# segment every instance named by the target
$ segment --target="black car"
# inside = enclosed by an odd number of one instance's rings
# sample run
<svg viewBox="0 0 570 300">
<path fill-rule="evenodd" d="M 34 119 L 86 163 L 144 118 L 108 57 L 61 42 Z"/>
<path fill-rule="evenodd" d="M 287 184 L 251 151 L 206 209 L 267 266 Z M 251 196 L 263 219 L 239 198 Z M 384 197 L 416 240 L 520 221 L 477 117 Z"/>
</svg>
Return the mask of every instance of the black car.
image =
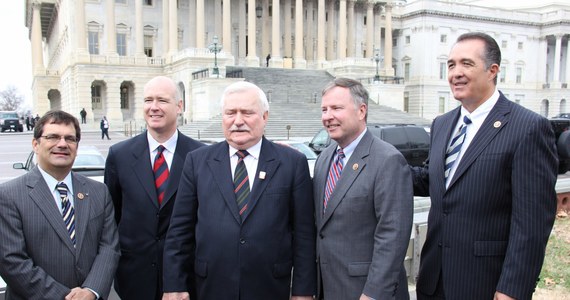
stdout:
<svg viewBox="0 0 570 300">
<path fill-rule="evenodd" d="M 570 166 L 570 119 L 564 118 L 553 118 L 549 120 L 555 134 L 556 139 L 556 143 L 559 161 L 558 174 L 564 174 L 569 170 Z"/>
<path fill-rule="evenodd" d="M 0 126 L 1 132 L 6 132 L 4 131 L 11 130 L 21 132 L 23 132 L 23 124 L 22 120 L 18 117 L 18 113 L 14 111 L 0 111 Z"/>
<path fill-rule="evenodd" d="M 429 154 L 430 138 L 424 127 L 415 125 L 403 124 L 368 124 L 367 127 L 372 134 L 391 144 L 402 153 L 408 163 L 413 166 L 422 166 Z M 314 136 L 309 145 L 318 155 L 320 152 L 331 144 L 331 140 L 325 128 L 323 128 Z"/>
</svg>

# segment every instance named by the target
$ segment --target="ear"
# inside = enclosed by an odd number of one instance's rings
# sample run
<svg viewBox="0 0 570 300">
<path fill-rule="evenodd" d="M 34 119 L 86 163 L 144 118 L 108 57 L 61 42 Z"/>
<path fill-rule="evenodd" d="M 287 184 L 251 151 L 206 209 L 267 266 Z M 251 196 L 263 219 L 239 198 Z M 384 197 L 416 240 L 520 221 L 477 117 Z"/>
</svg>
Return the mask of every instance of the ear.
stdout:
<svg viewBox="0 0 570 300">
<path fill-rule="evenodd" d="M 183 110 L 183 104 L 182 100 L 179 100 L 177 104 L 177 114 L 182 114 Z"/>
<path fill-rule="evenodd" d="M 488 68 L 489 76 L 489 81 L 493 81 L 498 75 L 499 71 L 500 73 L 500 68 L 498 64 L 493 64 Z"/>
<path fill-rule="evenodd" d="M 359 120 L 364 120 L 366 117 L 367 109 L 367 105 L 363 103 L 361 103 L 358 110 L 359 114 Z"/>
</svg>

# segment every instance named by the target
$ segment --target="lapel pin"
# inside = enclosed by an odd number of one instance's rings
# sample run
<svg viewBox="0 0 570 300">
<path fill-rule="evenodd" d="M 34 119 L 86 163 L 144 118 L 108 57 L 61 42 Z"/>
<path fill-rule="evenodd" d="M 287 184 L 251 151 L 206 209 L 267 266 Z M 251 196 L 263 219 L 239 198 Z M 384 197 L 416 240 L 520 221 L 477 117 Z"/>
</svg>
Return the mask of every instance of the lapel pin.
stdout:
<svg viewBox="0 0 570 300">
<path fill-rule="evenodd" d="M 266 172 L 264 171 L 260 171 L 259 175 L 259 179 L 264 180 L 266 176 Z"/>
<path fill-rule="evenodd" d="M 353 164 L 352 168 L 354 171 L 358 170 L 359 165 L 356 163 L 354 164 Z"/>
<path fill-rule="evenodd" d="M 495 121 L 497 122 L 494 122 L 493 126 L 495 127 L 493 128 L 498 128 L 503 124 L 499 121 Z"/>
<path fill-rule="evenodd" d="M 82 193 L 80 191 L 77 195 L 77 197 L 79 200 L 83 200 L 85 197 L 86 196 Z"/>
</svg>

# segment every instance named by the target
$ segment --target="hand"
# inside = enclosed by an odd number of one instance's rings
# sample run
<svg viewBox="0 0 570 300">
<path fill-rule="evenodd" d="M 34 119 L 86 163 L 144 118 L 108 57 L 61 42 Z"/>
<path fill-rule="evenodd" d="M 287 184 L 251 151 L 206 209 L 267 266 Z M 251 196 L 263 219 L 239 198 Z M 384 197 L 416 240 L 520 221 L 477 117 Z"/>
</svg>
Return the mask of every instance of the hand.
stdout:
<svg viewBox="0 0 570 300">
<path fill-rule="evenodd" d="M 96 299 L 96 295 L 88 289 L 84 288 L 77 287 L 72 289 L 68 295 L 66 295 L 65 300 L 94 300 Z"/>
<path fill-rule="evenodd" d="M 291 296 L 291 300 L 312 300 L 314 299 L 313 296 Z"/>
<path fill-rule="evenodd" d="M 494 300 L 515 300 L 515 298 L 513 298 L 505 294 L 501 293 L 497 291 L 496 291 L 494 295 Z"/>
<path fill-rule="evenodd" d="M 189 293 L 187 292 L 171 292 L 169 293 L 164 293 L 162 299 L 163 300 L 190 300 Z"/>
<path fill-rule="evenodd" d="M 361 300 L 371 300 L 373 299 L 369 297 L 364 294 L 361 294 L 360 298 L 358 299 Z"/>
</svg>

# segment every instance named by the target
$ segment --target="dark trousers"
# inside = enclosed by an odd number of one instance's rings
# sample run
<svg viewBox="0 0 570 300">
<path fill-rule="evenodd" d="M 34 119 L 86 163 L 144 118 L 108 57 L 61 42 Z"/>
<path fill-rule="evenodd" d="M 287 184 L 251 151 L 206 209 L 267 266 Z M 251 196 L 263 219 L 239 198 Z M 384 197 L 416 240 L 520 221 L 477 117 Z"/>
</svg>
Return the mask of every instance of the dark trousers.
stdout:
<svg viewBox="0 0 570 300">
<path fill-rule="evenodd" d="M 106 136 L 109 141 L 110 139 L 110 138 L 108 134 L 108 128 L 103 128 L 102 131 L 102 139 Z"/>
</svg>

